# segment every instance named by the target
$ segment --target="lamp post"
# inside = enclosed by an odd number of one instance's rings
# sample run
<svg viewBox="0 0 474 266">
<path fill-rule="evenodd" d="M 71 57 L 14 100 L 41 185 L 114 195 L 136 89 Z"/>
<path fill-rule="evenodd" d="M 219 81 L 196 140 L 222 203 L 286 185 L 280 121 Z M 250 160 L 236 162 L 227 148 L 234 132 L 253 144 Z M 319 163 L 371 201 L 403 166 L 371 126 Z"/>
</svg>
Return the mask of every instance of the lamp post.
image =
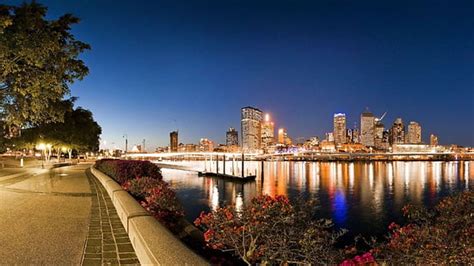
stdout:
<svg viewBox="0 0 474 266">
<path fill-rule="evenodd" d="M 123 138 L 125 138 L 125 156 L 127 154 L 128 150 L 128 136 L 129 135 L 125 134 L 124 133 Z"/>
</svg>

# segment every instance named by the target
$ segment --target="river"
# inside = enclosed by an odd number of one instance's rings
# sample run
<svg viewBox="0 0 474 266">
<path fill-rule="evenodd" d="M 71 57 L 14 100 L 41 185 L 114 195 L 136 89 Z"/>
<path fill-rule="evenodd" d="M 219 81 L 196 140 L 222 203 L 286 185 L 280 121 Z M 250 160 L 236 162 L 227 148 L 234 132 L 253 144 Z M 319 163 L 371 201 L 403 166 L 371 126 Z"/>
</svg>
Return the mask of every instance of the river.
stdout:
<svg viewBox="0 0 474 266">
<path fill-rule="evenodd" d="M 235 204 L 237 208 L 241 208 L 257 195 L 266 194 L 273 196 L 278 195 L 286 195 L 292 200 L 302 194 L 314 198 L 318 201 L 318 217 L 332 219 L 336 228 L 347 228 L 351 237 L 360 234 L 364 236 L 381 236 L 387 233 L 387 227 L 392 221 L 403 222 L 402 207 L 408 203 L 432 207 L 442 198 L 455 192 L 474 189 L 474 161 L 430 162 L 415 161 L 411 162 L 396 161 L 392 162 L 297 162 L 279 161 L 277 162 L 264 162 L 262 179 L 261 162 L 250 162 L 256 170 L 257 180 L 245 184 L 214 178 L 198 177 L 197 173 L 178 170 L 162 169 L 164 179 L 176 190 L 178 197 L 184 206 L 187 220 L 193 221 L 202 211 L 208 211 L 229 204 Z M 188 164 L 198 164 L 203 162 L 188 162 Z"/>
</svg>

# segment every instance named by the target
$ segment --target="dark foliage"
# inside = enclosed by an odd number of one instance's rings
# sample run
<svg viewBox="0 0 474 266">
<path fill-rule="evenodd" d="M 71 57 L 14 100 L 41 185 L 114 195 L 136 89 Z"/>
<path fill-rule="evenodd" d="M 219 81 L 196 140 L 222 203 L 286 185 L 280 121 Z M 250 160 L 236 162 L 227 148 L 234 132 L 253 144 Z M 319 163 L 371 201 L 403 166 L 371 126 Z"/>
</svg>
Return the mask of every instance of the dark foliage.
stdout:
<svg viewBox="0 0 474 266">
<path fill-rule="evenodd" d="M 122 185 L 129 180 L 134 179 L 138 177 L 147 177 L 159 180 L 162 180 L 161 169 L 154 164 L 148 161 L 124 160 L 103 159 L 96 162 L 95 167 L 115 180 Z"/>
</svg>

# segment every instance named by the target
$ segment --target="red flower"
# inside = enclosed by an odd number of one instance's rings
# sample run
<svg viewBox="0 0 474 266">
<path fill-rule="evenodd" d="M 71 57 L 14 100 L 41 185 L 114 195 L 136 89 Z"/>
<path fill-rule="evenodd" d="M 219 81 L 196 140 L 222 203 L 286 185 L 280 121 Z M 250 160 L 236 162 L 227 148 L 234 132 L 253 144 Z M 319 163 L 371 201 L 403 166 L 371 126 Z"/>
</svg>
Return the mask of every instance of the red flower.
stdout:
<svg viewBox="0 0 474 266">
<path fill-rule="evenodd" d="M 394 230 L 400 228 L 400 226 L 394 222 L 392 222 L 388 227 L 389 230 Z"/>
<path fill-rule="evenodd" d="M 210 229 L 208 230 L 204 233 L 204 240 L 207 242 L 209 242 L 214 235 L 214 231 Z"/>
</svg>

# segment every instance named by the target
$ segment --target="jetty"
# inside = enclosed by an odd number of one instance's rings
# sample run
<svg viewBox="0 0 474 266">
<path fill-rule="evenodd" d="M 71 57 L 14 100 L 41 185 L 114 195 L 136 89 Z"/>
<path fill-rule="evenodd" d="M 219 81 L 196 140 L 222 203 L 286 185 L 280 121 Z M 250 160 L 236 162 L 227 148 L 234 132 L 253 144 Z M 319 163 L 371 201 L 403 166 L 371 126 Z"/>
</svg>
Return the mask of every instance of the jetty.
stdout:
<svg viewBox="0 0 474 266">
<path fill-rule="evenodd" d="M 176 164 L 171 161 L 169 162 L 157 161 L 153 161 L 157 166 L 161 168 L 185 171 L 193 172 L 197 173 L 199 177 L 208 177 L 219 178 L 233 181 L 242 182 L 254 181 L 256 178 L 256 174 L 249 173 L 249 169 L 246 169 L 245 160 L 245 156 L 239 156 L 240 161 L 236 161 L 236 156 L 221 155 L 214 155 L 216 154 L 206 157 L 205 158 L 203 167 L 198 169 L 196 167 L 188 166 L 180 164 Z"/>
</svg>

